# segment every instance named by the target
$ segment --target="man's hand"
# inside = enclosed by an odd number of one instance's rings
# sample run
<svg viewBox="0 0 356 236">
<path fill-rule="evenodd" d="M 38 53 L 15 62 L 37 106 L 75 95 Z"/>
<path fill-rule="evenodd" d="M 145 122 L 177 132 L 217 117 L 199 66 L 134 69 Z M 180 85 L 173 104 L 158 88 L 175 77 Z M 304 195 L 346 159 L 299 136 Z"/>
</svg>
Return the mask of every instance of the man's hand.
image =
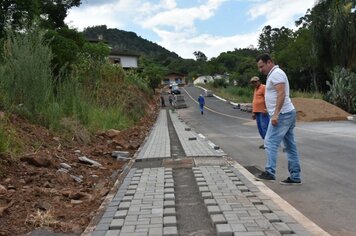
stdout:
<svg viewBox="0 0 356 236">
<path fill-rule="evenodd" d="M 278 124 L 278 115 L 274 114 L 271 118 L 271 123 L 274 127 L 275 126 Z"/>
<path fill-rule="evenodd" d="M 256 118 L 256 117 L 255 113 L 252 113 L 252 119 L 255 120 Z"/>
</svg>

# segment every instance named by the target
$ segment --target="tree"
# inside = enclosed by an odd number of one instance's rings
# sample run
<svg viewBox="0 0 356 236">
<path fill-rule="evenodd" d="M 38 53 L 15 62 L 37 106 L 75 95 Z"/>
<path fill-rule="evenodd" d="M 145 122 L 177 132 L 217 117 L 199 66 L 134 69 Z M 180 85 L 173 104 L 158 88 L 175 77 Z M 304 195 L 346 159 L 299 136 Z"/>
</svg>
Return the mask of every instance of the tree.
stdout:
<svg viewBox="0 0 356 236">
<path fill-rule="evenodd" d="M 260 51 L 271 53 L 273 50 L 272 33 L 272 29 L 270 25 L 268 25 L 264 27 L 261 34 L 260 34 L 258 42 L 258 47 Z"/>
<path fill-rule="evenodd" d="M 56 30 L 47 30 L 46 37 L 53 52 L 54 56 L 52 62 L 54 75 L 59 75 L 60 70 L 66 67 L 66 71 L 70 71 L 73 65 L 78 58 L 78 54 L 80 53 L 85 42 L 83 35 L 75 30 L 66 28 L 68 27 L 64 27 Z"/>
<path fill-rule="evenodd" d="M 356 68 L 355 62 L 356 54 L 356 14 L 354 10 L 356 2 L 351 0 L 319 0 L 318 4 L 313 8 L 310 14 L 311 22 L 310 27 L 312 31 L 313 39 L 315 41 L 316 53 L 320 63 L 324 69 L 328 72 L 335 66 L 341 66 L 347 68 Z"/>
<path fill-rule="evenodd" d="M 65 26 L 64 20 L 66 17 L 69 9 L 73 7 L 77 7 L 81 4 L 81 0 L 41 0 L 40 3 L 41 3 L 40 7 L 41 11 L 41 18 L 45 27 L 54 29 L 59 28 Z"/>
<path fill-rule="evenodd" d="M 203 52 L 199 51 L 195 51 L 193 54 L 195 55 L 197 61 L 207 62 L 205 61 L 207 61 L 207 57 L 206 56 Z"/>
<path fill-rule="evenodd" d="M 16 30 L 20 30 L 28 27 L 32 24 L 34 19 L 38 18 L 43 26 L 46 28 L 57 29 L 57 28 L 65 26 L 64 19 L 66 18 L 68 10 L 73 7 L 77 7 L 81 4 L 81 0 L 0 0 L 0 38 L 4 37 L 4 32 L 5 28 L 11 28 Z"/>
<path fill-rule="evenodd" d="M 2 0 L 0 3 L 0 38 L 4 38 L 4 30 L 9 27 L 16 30 L 22 29 L 25 27 L 29 27 L 34 19 L 40 15 L 40 0 L 30 0 L 32 1 L 24 0 Z"/>
<path fill-rule="evenodd" d="M 270 28 L 272 27 L 268 25 L 263 28 L 263 30 L 261 34 L 260 34 L 258 42 L 259 48 L 260 51 L 269 52 L 267 53 L 272 53 L 282 48 L 286 45 L 286 41 L 292 37 L 293 33 L 293 31 L 285 27 L 281 27 L 280 29 L 276 28 Z"/>
</svg>

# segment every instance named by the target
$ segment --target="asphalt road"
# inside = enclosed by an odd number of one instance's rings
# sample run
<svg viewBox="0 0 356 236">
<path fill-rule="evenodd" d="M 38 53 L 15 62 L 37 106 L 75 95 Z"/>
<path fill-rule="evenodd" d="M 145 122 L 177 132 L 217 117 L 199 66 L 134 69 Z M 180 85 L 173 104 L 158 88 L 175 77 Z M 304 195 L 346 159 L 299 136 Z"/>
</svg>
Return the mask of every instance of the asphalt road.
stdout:
<svg viewBox="0 0 356 236">
<path fill-rule="evenodd" d="M 297 145 L 301 160 L 303 185 L 299 186 L 281 186 L 278 181 L 288 177 L 287 162 L 281 147 L 279 154 L 277 174 L 277 181 L 273 183 L 266 183 L 266 185 L 319 226 L 332 235 L 356 235 L 356 226 L 355 222 L 356 208 L 356 124 L 349 121 L 340 121 L 336 122 L 298 122 L 295 131 Z M 266 157 L 264 150 L 257 148 L 263 143 L 258 133 L 255 122 L 251 118 L 251 114 L 235 109 L 229 104 L 214 97 L 206 97 L 206 109 L 204 115 L 200 114 L 198 105 L 196 101 L 202 90 L 195 87 L 185 87 L 182 91 L 185 97 L 188 108 L 179 110 L 179 114 L 188 125 L 204 135 L 210 140 L 221 147 L 228 155 L 247 168 L 255 167 L 263 171 Z"/>
</svg>

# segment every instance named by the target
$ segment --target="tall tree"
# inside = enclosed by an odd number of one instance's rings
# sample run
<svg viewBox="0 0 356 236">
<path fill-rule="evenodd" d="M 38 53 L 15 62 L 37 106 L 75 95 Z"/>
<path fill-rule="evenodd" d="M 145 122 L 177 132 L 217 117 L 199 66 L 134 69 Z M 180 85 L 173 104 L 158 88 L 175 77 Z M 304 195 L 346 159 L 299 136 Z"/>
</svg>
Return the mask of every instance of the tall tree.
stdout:
<svg viewBox="0 0 356 236">
<path fill-rule="evenodd" d="M 10 27 L 14 29 L 21 29 L 30 25 L 35 17 L 40 15 L 40 0 L 30 0 L 32 1 L 24 0 L 0 0 L 0 38 L 4 38 L 4 32 L 5 28 Z"/>
<path fill-rule="evenodd" d="M 70 8 L 79 6 L 81 4 L 81 0 L 0 0 L 0 38 L 4 37 L 4 30 L 9 27 L 16 30 L 20 30 L 27 27 L 32 24 L 32 23 L 35 18 L 39 18 L 44 27 L 49 28 L 56 29 L 65 25 L 64 21 Z"/>
<path fill-rule="evenodd" d="M 41 6 L 40 4 L 42 20 L 45 27 L 57 29 L 56 28 L 62 27 L 65 25 L 64 20 L 66 17 L 69 9 L 73 7 L 77 7 L 81 4 L 81 0 L 41 0 Z"/>
<path fill-rule="evenodd" d="M 311 23 L 310 25 L 315 43 L 317 56 L 320 60 L 319 61 L 328 72 L 335 66 L 341 66 L 347 68 L 351 68 L 355 66 L 356 50 L 356 17 L 355 8 L 356 2 L 353 0 L 319 0 L 317 5 L 312 10 L 310 15 L 311 19 Z"/>
</svg>

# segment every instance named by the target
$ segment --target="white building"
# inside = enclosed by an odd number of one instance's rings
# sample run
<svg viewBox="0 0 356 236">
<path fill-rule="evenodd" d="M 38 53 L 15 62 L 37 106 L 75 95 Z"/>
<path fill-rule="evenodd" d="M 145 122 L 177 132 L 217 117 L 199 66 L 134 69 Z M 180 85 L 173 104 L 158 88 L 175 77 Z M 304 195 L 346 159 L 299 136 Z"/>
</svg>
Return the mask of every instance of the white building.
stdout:
<svg viewBox="0 0 356 236">
<path fill-rule="evenodd" d="M 109 61 L 114 64 L 120 64 L 124 69 L 137 68 L 138 66 L 138 62 L 139 54 L 120 51 L 116 49 L 112 49 L 112 50 L 109 55 Z"/>
</svg>

